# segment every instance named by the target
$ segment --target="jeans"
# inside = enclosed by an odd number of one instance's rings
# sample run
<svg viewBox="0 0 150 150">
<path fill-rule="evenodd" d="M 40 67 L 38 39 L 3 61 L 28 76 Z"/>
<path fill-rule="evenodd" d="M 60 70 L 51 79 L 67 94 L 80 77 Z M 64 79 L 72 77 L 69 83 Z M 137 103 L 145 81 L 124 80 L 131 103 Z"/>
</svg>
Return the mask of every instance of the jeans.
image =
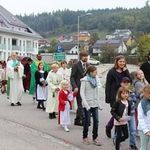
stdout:
<svg viewBox="0 0 150 150">
<path fill-rule="evenodd" d="M 87 111 L 86 108 L 83 108 L 83 138 L 87 138 L 88 134 L 88 130 L 90 122 L 91 115 L 92 113 L 93 123 L 93 131 L 92 132 L 93 136 L 93 140 L 95 140 L 98 136 L 98 125 L 99 121 L 98 116 L 98 107 L 94 107 L 96 108 L 89 108 L 91 109 Z"/>
<path fill-rule="evenodd" d="M 140 135 L 141 145 L 140 150 L 149 150 L 150 148 L 148 148 L 148 144 L 150 140 L 150 137 L 146 136 L 142 131 L 140 131 Z"/>
<path fill-rule="evenodd" d="M 136 145 L 136 127 L 135 116 L 133 116 L 135 115 L 131 116 L 130 120 L 128 122 L 129 132 L 130 136 L 129 141 L 129 145 Z"/>
<path fill-rule="evenodd" d="M 121 125 L 115 126 L 116 136 L 116 142 L 115 146 L 116 150 L 119 150 L 120 148 L 120 143 L 124 141 L 128 138 L 128 128 L 127 124 L 125 125 Z"/>
</svg>

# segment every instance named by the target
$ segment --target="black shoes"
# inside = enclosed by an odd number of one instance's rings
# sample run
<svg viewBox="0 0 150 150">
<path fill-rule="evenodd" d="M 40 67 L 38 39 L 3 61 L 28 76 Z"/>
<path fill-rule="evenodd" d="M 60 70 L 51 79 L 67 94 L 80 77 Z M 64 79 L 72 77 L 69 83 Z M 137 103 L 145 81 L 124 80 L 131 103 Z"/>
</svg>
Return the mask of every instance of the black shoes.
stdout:
<svg viewBox="0 0 150 150">
<path fill-rule="evenodd" d="M 111 130 L 107 128 L 106 129 L 106 134 L 108 138 L 111 138 Z"/>
<path fill-rule="evenodd" d="M 137 145 L 130 145 L 130 149 L 134 150 L 138 150 L 139 149 L 135 146 Z"/>
<path fill-rule="evenodd" d="M 57 117 L 56 116 L 55 112 L 51 113 L 49 113 L 49 119 L 53 119 Z"/>
<path fill-rule="evenodd" d="M 23 105 L 19 102 L 15 103 L 19 106 Z"/>
<path fill-rule="evenodd" d="M 11 106 L 15 106 L 14 103 L 11 103 Z"/>
</svg>

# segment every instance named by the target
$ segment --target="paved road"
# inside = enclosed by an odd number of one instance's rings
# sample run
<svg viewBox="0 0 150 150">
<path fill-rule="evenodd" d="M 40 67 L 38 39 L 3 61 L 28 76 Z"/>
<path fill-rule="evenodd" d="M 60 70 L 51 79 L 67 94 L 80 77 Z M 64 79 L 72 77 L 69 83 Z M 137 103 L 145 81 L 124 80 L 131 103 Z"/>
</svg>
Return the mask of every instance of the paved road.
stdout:
<svg viewBox="0 0 150 150">
<path fill-rule="evenodd" d="M 0 96 L 0 139 L 1 139 L 0 146 L 0 150 L 36 150 L 40 149 L 45 150 L 65 150 L 70 149 L 77 150 L 75 149 L 98 150 L 113 150 L 114 148 L 112 141 L 112 139 L 108 139 L 105 134 L 105 125 L 110 116 L 110 110 L 109 105 L 105 104 L 104 97 L 104 88 L 101 89 L 101 106 L 103 110 L 99 112 L 100 119 L 99 132 L 99 137 L 103 146 L 99 147 L 91 144 L 87 146 L 82 143 L 82 127 L 71 125 L 71 131 L 67 133 L 62 130 L 57 123 L 57 119 L 51 120 L 48 119 L 48 114 L 41 110 L 36 110 L 36 103 L 33 101 L 31 96 L 25 93 L 23 95 L 22 104 L 21 108 L 20 106 L 11 107 L 5 94 Z M 98 72 L 101 79 L 103 86 L 105 82 L 106 73 L 108 69 L 112 67 L 112 65 L 99 65 L 98 68 Z M 120 145 L 123 150 L 128 150 L 128 140 Z M 137 66 L 130 66 L 130 71 L 136 70 Z M 72 123 L 76 114 L 72 113 L 71 114 Z M 90 127 L 90 138 L 91 134 L 92 127 Z"/>
</svg>

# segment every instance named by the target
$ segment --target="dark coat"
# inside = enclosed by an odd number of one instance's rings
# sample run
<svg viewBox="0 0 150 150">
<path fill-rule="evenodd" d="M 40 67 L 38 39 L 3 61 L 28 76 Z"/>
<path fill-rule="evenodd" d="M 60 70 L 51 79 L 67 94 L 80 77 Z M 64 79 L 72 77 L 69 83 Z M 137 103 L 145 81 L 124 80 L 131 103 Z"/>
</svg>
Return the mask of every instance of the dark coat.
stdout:
<svg viewBox="0 0 150 150">
<path fill-rule="evenodd" d="M 74 88 L 80 88 L 81 83 L 80 80 L 80 79 L 84 77 L 85 75 L 84 69 L 83 69 L 81 61 L 77 62 L 79 63 L 74 64 L 74 66 L 72 68 L 70 79 L 71 84 L 74 90 Z M 86 69 L 89 65 L 90 64 L 86 64 Z"/>
<path fill-rule="evenodd" d="M 124 105 L 121 101 L 116 101 L 118 102 L 115 102 L 111 110 L 111 113 L 114 118 L 118 121 L 119 121 L 120 117 L 121 119 L 124 112 L 126 105 L 125 107 L 125 103 Z M 128 116 L 132 115 L 131 114 L 131 103 L 128 102 Z"/>
<path fill-rule="evenodd" d="M 48 74 L 47 70 L 46 72 L 45 70 L 44 73 L 41 73 L 38 71 L 35 72 L 35 77 L 36 85 L 40 84 L 38 85 L 43 86 L 43 84 L 40 80 L 40 78 L 42 78 L 43 77 L 46 81 L 46 78 Z"/>
<path fill-rule="evenodd" d="M 120 86 L 120 82 L 121 82 L 118 76 L 118 74 L 115 68 L 111 68 L 113 69 L 110 69 L 107 75 L 106 80 L 105 95 L 105 99 L 106 103 L 110 103 L 111 108 L 112 107 L 114 102 L 116 101 L 116 98 L 117 92 Z M 122 72 L 122 77 L 128 77 L 130 78 L 129 72 L 130 71 L 126 70 Z"/>
<path fill-rule="evenodd" d="M 146 62 L 142 64 L 140 68 L 144 73 L 145 77 L 149 84 L 150 84 L 150 63 L 148 62 Z"/>
</svg>

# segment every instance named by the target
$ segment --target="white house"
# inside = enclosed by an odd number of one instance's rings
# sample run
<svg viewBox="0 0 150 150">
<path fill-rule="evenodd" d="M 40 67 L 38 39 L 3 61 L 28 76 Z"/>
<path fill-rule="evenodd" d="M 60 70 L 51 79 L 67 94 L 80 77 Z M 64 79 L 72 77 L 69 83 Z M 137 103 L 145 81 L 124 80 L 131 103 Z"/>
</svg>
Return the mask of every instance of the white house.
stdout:
<svg viewBox="0 0 150 150">
<path fill-rule="evenodd" d="M 8 56 L 10 56 L 11 52 L 16 52 L 21 56 L 28 56 L 39 53 L 38 52 L 38 40 L 41 39 L 42 39 L 42 37 L 28 26 L 21 21 L 0 5 L 0 59 L 5 60 L 7 60 Z"/>
</svg>

